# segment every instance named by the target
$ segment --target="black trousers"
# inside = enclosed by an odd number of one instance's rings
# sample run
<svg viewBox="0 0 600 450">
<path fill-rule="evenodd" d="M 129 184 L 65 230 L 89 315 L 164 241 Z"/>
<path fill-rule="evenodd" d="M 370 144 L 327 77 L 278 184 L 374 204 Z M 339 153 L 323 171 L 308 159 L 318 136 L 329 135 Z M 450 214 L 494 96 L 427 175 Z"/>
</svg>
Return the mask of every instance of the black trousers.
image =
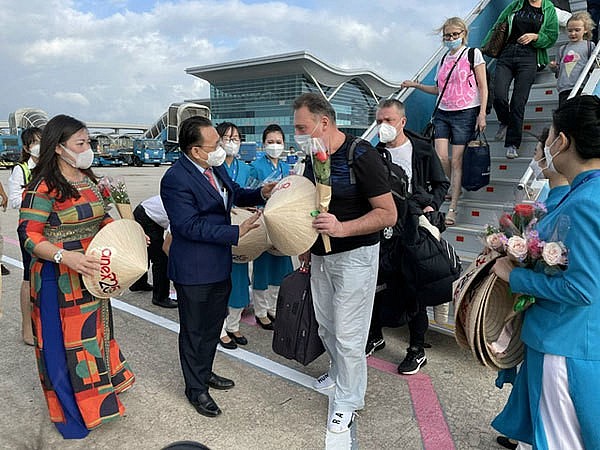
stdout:
<svg viewBox="0 0 600 450">
<path fill-rule="evenodd" d="M 510 44 L 503 50 L 497 61 L 494 79 L 494 100 L 493 104 L 499 121 L 503 124 L 508 126 L 505 141 L 505 147 L 512 146 L 519 148 L 522 140 L 522 132 L 525 108 L 527 103 L 531 88 L 535 80 L 537 71 L 537 54 L 534 48 L 517 44 Z M 509 87 L 514 80 L 512 96 L 509 103 Z"/>
<path fill-rule="evenodd" d="M 185 383 L 185 395 L 191 401 L 196 401 L 198 395 L 207 392 L 208 388 L 207 384 L 211 373 L 217 345 L 224 320 L 227 315 L 227 306 L 231 288 L 231 281 L 229 277 L 226 281 L 216 283 L 197 285 L 183 285 L 175 283 L 179 306 L 178 310 L 180 322 L 179 343 L 180 360 Z"/>
<path fill-rule="evenodd" d="M 135 219 L 142 227 L 147 236 L 150 238 L 150 244 L 147 248 L 149 261 L 152 265 L 153 287 L 153 300 L 158 301 L 164 300 L 168 298 L 170 293 L 170 281 L 168 278 L 168 258 L 162 248 L 164 241 L 164 229 L 150 218 L 146 213 L 144 208 L 139 204 L 135 209 L 133 213 Z M 148 275 L 146 272 L 132 287 L 139 283 L 143 284 L 148 282 Z"/>
</svg>

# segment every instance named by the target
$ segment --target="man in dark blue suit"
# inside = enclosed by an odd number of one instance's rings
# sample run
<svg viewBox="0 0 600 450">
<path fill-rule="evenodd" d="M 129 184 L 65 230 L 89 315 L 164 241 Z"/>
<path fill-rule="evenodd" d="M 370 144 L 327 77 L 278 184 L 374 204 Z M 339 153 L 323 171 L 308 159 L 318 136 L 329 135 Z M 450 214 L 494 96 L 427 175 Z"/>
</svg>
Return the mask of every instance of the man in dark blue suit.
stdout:
<svg viewBox="0 0 600 450">
<path fill-rule="evenodd" d="M 218 416 L 221 411 L 208 392 L 209 387 L 216 389 L 231 389 L 234 385 L 233 381 L 216 375 L 212 370 L 212 366 L 221 329 L 227 313 L 227 303 L 231 288 L 230 276 L 232 265 L 231 245 L 236 245 L 241 237 L 259 225 L 255 223 L 259 217 L 259 212 L 238 226 L 231 225 L 230 210 L 234 203 L 238 206 L 253 206 L 263 204 L 276 183 L 269 183 L 258 189 L 244 189 L 231 180 L 226 171 L 221 165 L 225 158 L 225 153 L 220 144 L 219 135 L 208 119 L 200 117 L 190 117 L 180 125 L 179 144 L 183 155 L 165 174 L 161 181 L 161 197 L 170 222 L 172 238 L 169 254 L 169 277 L 174 283 L 178 298 L 180 323 L 179 344 L 180 357 L 185 383 L 185 395 L 200 414 L 210 417 Z"/>
</svg>

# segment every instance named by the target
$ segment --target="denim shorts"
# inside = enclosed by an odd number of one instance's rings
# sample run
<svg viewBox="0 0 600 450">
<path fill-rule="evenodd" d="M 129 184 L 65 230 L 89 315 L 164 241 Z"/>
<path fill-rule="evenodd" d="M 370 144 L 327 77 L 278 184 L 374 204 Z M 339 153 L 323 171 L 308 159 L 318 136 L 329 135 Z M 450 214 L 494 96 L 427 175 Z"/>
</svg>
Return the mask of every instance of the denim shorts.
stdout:
<svg viewBox="0 0 600 450">
<path fill-rule="evenodd" d="M 451 144 L 456 145 L 466 145 L 473 136 L 475 132 L 476 122 L 481 107 L 477 106 L 472 108 L 456 111 L 447 111 L 439 109 L 437 110 L 433 119 L 434 129 L 435 127 L 434 136 L 437 139 L 449 139 Z"/>
</svg>

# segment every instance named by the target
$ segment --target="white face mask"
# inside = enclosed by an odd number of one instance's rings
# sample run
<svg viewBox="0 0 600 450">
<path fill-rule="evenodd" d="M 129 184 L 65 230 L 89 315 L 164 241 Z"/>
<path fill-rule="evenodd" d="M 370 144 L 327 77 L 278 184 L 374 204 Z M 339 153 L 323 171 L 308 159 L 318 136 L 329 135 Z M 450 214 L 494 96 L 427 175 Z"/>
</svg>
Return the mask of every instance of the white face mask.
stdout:
<svg viewBox="0 0 600 450">
<path fill-rule="evenodd" d="M 226 152 L 221 145 L 218 145 L 216 149 L 208 154 L 207 163 L 208 165 L 213 167 L 222 165 L 227 155 Z"/>
<path fill-rule="evenodd" d="M 31 146 L 29 150 L 29 154 L 34 157 L 39 157 L 40 151 L 40 144 L 36 144 L 32 146 Z"/>
<path fill-rule="evenodd" d="M 60 143 L 61 148 L 74 160 L 71 161 L 63 156 L 65 155 L 60 155 L 62 159 L 70 165 L 75 168 L 82 169 L 87 169 L 91 166 L 93 162 L 94 156 L 93 150 L 90 148 L 80 153 L 73 152 L 66 147 Z"/>
<path fill-rule="evenodd" d="M 547 163 L 547 168 L 545 169 L 551 172 L 557 173 L 553 163 L 553 158 L 558 155 L 560 151 L 554 155 L 551 154 L 551 147 L 556 143 L 559 138 L 558 135 L 555 140 L 552 142 L 550 146 L 544 146 L 544 156 Z"/>
<path fill-rule="evenodd" d="M 275 143 L 273 144 L 266 144 L 264 148 L 267 155 L 273 158 L 278 158 L 282 153 L 284 149 L 284 145 Z"/>
<path fill-rule="evenodd" d="M 225 151 L 227 156 L 234 156 L 238 154 L 240 146 L 240 143 L 239 143 L 232 141 L 228 141 L 230 142 L 225 142 L 221 144 L 221 145 Z"/>
<path fill-rule="evenodd" d="M 309 153 L 308 152 L 305 147 L 307 147 L 311 141 L 312 137 L 312 135 L 318 127 L 320 123 L 317 123 L 314 128 L 310 134 L 303 134 L 295 135 L 294 138 L 295 141 L 301 149 L 305 151 L 305 153 Z"/>
<path fill-rule="evenodd" d="M 539 160 L 540 161 L 534 159 L 530 162 L 529 167 L 533 172 L 535 179 L 541 179 L 545 178 L 543 175 L 543 170 L 546 170 L 540 166 L 540 162 L 544 160 L 544 158 L 543 158 Z"/>
<path fill-rule="evenodd" d="M 379 140 L 383 143 L 388 143 L 392 142 L 396 139 L 397 135 L 397 131 L 395 127 L 387 123 L 380 123 L 378 132 L 379 136 Z"/>
<path fill-rule="evenodd" d="M 311 137 L 311 135 L 309 134 L 303 134 L 301 135 L 295 135 L 294 138 L 295 141 L 302 150 L 310 141 Z"/>
</svg>

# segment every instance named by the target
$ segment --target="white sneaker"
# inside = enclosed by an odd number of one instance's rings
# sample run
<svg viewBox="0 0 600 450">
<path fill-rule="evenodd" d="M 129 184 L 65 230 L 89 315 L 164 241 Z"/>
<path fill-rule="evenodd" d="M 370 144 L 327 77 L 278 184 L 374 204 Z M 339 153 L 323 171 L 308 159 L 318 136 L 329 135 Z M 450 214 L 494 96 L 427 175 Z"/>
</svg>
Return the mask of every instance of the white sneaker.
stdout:
<svg viewBox="0 0 600 450">
<path fill-rule="evenodd" d="M 329 389 L 335 387 L 335 381 L 330 377 L 328 372 L 326 372 L 315 380 L 313 383 L 313 388 L 317 390 L 324 390 Z"/>
<path fill-rule="evenodd" d="M 519 157 L 517 150 L 518 149 L 514 146 L 508 146 L 510 147 L 506 147 L 506 158 L 510 159 L 514 159 Z"/>
<path fill-rule="evenodd" d="M 348 430 L 352 424 L 356 413 L 353 411 L 334 411 L 331 415 L 328 422 L 328 430 L 333 433 L 342 433 Z"/>
</svg>

